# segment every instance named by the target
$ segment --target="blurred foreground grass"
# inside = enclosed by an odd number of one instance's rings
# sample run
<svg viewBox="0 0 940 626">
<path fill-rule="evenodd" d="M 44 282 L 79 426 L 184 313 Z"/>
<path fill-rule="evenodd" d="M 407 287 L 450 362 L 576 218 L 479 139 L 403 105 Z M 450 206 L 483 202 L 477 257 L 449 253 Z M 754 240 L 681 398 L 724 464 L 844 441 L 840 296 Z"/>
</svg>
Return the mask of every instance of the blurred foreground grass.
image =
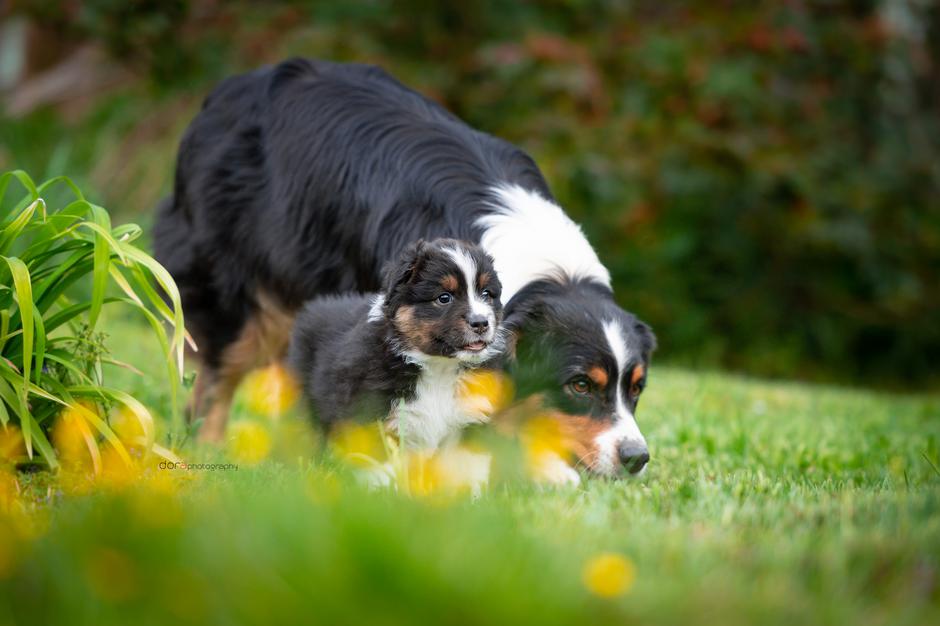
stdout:
<svg viewBox="0 0 940 626">
<path fill-rule="evenodd" d="M 338 467 L 316 457 L 298 415 L 287 414 L 276 423 L 259 418 L 243 400 L 235 417 L 233 433 L 264 433 L 271 445 L 225 452 L 184 448 L 181 455 L 190 463 L 239 461 L 237 471 L 154 470 L 132 485 L 108 485 L 77 496 L 47 474 L 17 475 L 0 518 L 0 623 L 128 624 L 337 623 L 401 624 L 410 623 L 781 623 L 926 624 L 940 620 L 940 474 L 931 464 L 940 466 L 940 400 L 935 396 L 895 396 L 821 387 L 760 382 L 723 375 L 655 367 L 638 415 L 654 456 L 648 472 L 638 481 L 589 481 L 577 490 L 545 490 L 519 483 L 497 484 L 477 500 L 433 496 L 415 498 L 361 489 Z M 144 378 L 127 372 L 125 387 L 150 401 L 158 414 L 167 405 L 154 348 L 138 344 L 138 325 L 118 319 L 108 321 L 117 355 L 142 367 Z"/>
</svg>

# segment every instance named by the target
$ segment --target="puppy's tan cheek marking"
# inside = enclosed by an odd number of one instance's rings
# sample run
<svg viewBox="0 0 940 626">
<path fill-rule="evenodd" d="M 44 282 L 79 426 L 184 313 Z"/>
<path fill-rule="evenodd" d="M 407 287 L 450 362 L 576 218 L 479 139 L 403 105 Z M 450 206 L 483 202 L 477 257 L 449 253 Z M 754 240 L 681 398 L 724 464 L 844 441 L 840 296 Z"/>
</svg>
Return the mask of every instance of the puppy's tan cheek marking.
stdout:
<svg viewBox="0 0 940 626">
<path fill-rule="evenodd" d="M 434 326 L 433 322 L 418 321 L 415 317 L 414 306 L 402 306 L 397 311 L 394 318 L 395 327 L 405 340 L 408 347 L 417 349 L 426 353 L 429 353 L 434 335 Z"/>
<path fill-rule="evenodd" d="M 584 415 L 574 415 L 556 411 L 551 413 L 552 417 L 558 421 L 560 433 L 566 448 L 570 453 L 573 459 L 591 469 L 596 469 L 596 465 L 601 453 L 596 442 L 596 438 L 613 426 L 612 420 L 600 420 Z"/>
<path fill-rule="evenodd" d="M 636 384 L 640 380 L 641 380 L 645 373 L 645 369 L 643 365 L 637 365 L 634 369 L 631 376 L 631 385 Z"/>
<path fill-rule="evenodd" d="M 599 366 L 594 366 L 588 370 L 588 375 L 598 388 L 605 389 L 609 381 L 608 375 L 605 369 Z"/>
<path fill-rule="evenodd" d="M 459 282 L 456 276 L 448 274 L 441 281 L 441 287 L 445 290 L 451 292 L 456 291 L 459 287 Z"/>
</svg>

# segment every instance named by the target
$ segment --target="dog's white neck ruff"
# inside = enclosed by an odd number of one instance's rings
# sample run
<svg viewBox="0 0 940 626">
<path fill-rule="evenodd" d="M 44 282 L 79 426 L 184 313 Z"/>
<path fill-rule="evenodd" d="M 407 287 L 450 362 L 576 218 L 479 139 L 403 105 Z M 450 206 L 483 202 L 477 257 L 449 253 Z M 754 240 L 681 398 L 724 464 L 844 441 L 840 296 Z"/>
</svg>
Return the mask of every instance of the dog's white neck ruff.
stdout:
<svg viewBox="0 0 940 626">
<path fill-rule="evenodd" d="M 536 280 L 567 277 L 592 280 L 609 288 L 611 284 L 610 274 L 601 262 L 579 226 L 568 217 L 560 207 L 537 193 L 512 184 L 503 184 L 492 187 L 494 212 L 478 218 L 476 223 L 484 230 L 480 244 L 494 259 L 496 271 L 502 284 L 502 300 L 505 305 L 515 294 L 528 284 Z"/>
<path fill-rule="evenodd" d="M 410 401 L 401 402 L 393 409 L 391 426 L 397 432 L 403 447 L 410 450 L 434 450 L 456 437 L 462 428 L 470 424 L 484 422 L 489 418 L 486 414 L 467 405 L 459 396 L 467 370 L 457 359 L 427 355 L 419 352 L 409 351 L 404 354 L 407 359 L 420 367 L 421 371 L 417 379 L 414 396 Z"/>
</svg>

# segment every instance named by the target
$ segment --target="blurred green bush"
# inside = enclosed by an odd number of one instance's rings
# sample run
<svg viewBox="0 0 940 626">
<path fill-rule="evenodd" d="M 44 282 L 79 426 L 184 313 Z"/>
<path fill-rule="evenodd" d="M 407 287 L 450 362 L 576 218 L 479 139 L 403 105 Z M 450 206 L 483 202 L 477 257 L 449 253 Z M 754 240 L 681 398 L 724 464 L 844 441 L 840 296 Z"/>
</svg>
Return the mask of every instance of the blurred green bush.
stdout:
<svg viewBox="0 0 940 626">
<path fill-rule="evenodd" d="M 660 337 L 662 358 L 696 365 L 720 365 L 769 375 L 912 386 L 938 380 L 928 358 L 940 353 L 940 12 L 937 3 L 821 1 L 740 3 L 572 0 L 433 3 L 425 1 L 320 3 L 172 2 L 90 0 L 75 4 L 66 29 L 101 42 L 130 65 L 145 67 L 160 93 L 190 97 L 228 73 L 297 54 L 380 63 L 409 84 L 438 99 L 471 124 L 520 144 L 538 159 L 563 206 L 584 225 L 615 277 L 618 299 L 652 324 Z M 19 4 L 41 20 L 46 1 L 30 0 Z M 165 169 L 167 190 L 173 163 L 147 163 Z"/>
</svg>

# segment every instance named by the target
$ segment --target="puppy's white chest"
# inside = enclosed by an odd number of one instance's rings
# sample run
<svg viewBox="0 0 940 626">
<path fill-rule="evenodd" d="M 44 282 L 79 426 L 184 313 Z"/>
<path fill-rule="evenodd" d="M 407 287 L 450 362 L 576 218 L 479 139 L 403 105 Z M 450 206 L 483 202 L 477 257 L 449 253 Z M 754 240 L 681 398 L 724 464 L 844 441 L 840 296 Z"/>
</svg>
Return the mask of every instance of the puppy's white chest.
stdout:
<svg viewBox="0 0 940 626">
<path fill-rule="evenodd" d="M 416 385 L 414 398 L 399 405 L 395 411 L 394 423 L 400 442 L 409 449 L 436 449 L 447 439 L 456 434 L 466 425 L 485 420 L 485 415 L 466 406 L 461 401 L 459 395 L 462 371 L 458 363 L 453 359 L 431 357 L 425 359 L 419 364 L 422 369 Z"/>
</svg>

